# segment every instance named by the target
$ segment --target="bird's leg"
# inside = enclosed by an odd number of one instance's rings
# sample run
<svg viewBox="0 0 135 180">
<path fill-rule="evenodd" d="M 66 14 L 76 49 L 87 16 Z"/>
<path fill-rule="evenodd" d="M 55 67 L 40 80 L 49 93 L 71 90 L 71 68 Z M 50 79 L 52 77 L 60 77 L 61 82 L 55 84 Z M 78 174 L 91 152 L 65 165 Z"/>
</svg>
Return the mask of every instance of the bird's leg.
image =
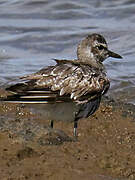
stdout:
<svg viewBox="0 0 135 180">
<path fill-rule="evenodd" d="M 76 118 L 74 121 L 74 130 L 73 134 L 74 132 L 74 137 L 77 137 L 77 133 L 78 121 Z"/>
<path fill-rule="evenodd" d="M 51 120 L 50 127 L 53 128 L 54 124 L 53 120 Z"/>
</svg>

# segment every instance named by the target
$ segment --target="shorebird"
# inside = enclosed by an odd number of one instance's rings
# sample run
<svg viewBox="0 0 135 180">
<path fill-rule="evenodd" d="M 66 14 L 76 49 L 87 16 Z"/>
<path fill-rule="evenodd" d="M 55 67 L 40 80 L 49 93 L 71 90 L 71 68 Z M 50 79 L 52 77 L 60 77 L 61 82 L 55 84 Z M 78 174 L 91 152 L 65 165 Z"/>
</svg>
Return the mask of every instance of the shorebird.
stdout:
<svg viewBox="0 0 135 180">
<path fill-rule="evenodd" d="M 74 121 L 74 136 L 77 136 L 77 124 L 79 119 L 88 117 L 94 113 L 98 109 L 100 104 L 101 98 L 108 90 L 110 86 L 110 82 L 107 76 L 105 68 L 103 62 L 106 58 L 111 57 L 118 58 L 122 58 L 120 55 L 113 52 L 108 49 L 107 43 L 105 39 L 102 35 L 94 33 L 89 35 L 79 43 L 77 50 L 77 59 L 71 60 L 62 60 L 54 59 L 56 63 L 54 66 L 50 66 L 46 67 L 35 73 L 21 77 L 20 83 L 11 86 L 6 88 L 6 90 L 11 92 L 11 95 L 4 99 L 5 101 L 21 103 L 44 103 L 49 105 L 47 107 L 46 105 L 48 118 L 50 118 L 54 111 L 53 119 L 50 119 L 51 123 L 51 127 L 53 128 L 53 122 L 55 119 L 55 115 L 59 114 L 59 110 L 61 110 L 63 106 L 62 103 L 67 103 L 71 108 L 73 112 L 68 111 L 68 107 L 66 110 L 71 116 L 71 119 L 67 119 L 67 121 Z M 50 114 L 48 113 L 50 110 Z M 56 108 L 57 110 L 53 109 Z"/>
</svg>

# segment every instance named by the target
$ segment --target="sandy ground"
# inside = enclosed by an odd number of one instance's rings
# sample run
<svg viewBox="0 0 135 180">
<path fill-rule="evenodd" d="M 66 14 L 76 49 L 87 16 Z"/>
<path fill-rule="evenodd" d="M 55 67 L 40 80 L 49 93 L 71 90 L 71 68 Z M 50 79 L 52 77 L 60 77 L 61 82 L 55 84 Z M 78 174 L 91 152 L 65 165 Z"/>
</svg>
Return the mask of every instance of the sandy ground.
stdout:
<svg viewBox="0 0 135 180">
<path fill-rule="evenodd" d="M 48 126 L 50 121 L 44 123 L 43 118 L 30 112 L 28 108 L 22 105 L 0 103 L 0 180 L 58 180 L 86 180 L 121 180 L 128 179 L 135 180 L 135 107 L 130 104 L 126 104 L 118 102 L 106 98 L 102 100 L 100 108 L 94 115 L 89 118 L 79 121 L 78 133 L 78 139 L 76 140 L 72 137 L 73 131 L 73 124 L 60 122 L 55 123 L 55 129 L 51 130 Z"/>
</svg>

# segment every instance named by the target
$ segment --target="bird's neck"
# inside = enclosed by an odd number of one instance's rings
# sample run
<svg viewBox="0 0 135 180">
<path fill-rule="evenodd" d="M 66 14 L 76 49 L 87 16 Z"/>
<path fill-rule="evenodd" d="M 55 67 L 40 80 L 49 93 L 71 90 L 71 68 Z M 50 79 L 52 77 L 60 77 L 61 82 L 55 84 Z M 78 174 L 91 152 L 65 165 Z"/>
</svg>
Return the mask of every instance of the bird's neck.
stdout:
<svg viewBox="0 0 135 180">
<path fill-rule="evenodd" d="M 98 59 L 95 57 L 94 57 L 92 53 L 90 54 L 86 53 L 88 52 L 84 53 L 84 51 L 81 53 L 77 52 L 77 58 L 80 63 L 86 64 L 91 66 L 92 67 L 102 70 L 106 69 L 105 68 L 102 62 L 98 61 L 100 60 Z"/>
<path fill-rule="evenodd" d="M 83 40 L 78 46 L 77 51 L 77 57 L 78 61 L 83 63 L 84 64 L 91 65 L 89 66 L 94 67 L 101 70 L 104 70 L 105 68 L 102 62 L 102 61 L 99 60 L 99 58 L 98 53 L 97 55 L 95 51 L 94 54 L 91 48 L 88 44 L 88 42 Z"/>
<path fill-rule="evenodd" d="M 81 62 L 84 64 L 90 65 L 91 67 L 100 68 L 98 69 L 103 69 L 104 66 L 102 62 L 97 61 L 90 58 L 82 57 L 83 58 L 78 58 L 78 60 L 81 64 Z"/>
</svg>

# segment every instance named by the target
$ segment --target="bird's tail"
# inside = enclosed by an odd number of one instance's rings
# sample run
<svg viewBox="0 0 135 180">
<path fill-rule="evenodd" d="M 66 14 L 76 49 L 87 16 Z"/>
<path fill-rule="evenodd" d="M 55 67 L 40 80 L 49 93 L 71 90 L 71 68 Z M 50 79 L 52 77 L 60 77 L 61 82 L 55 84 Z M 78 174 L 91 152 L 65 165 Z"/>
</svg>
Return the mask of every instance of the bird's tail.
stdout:
<svg viewBox="0 0 135 180">
<path fill-rule="evenodd" d="M 50 102 L 50 103 L 57 100 L 57 96 L 58 96 L 57 92 L 52 92 L 48 89 L 45 89 L 33 88 L 35 84 L 34 85 L 35 81 L 36 80 L 32 80 L 27 82 L 22 83 L 18 83 L 10 86 L 5 89 L 8 93 L 9 91 L 9 95 L 6 97 L 0 99 L 2 101 L 14 103 L 29 103 L 27 104 L 36 103 L 46 103 Z"/>
<path fill-rule="evenodd" d="M 41 89 L 39 90 L 31 90 L 23 92 L 19 92 L 17 93 L 13 92 L 13 94 L 9 95 L 6 97 L 0 99 L 2 101 L 8 102 L 11 103 L 17 103 L 34 104 L 48 103 L 63 102 L 67 102 L 71 101 L 69 97 L 69 96 L 62 97 L 56 92 L 49 91 L 48 89 L 44 90 L 46 89 Z"/>
</svg>

